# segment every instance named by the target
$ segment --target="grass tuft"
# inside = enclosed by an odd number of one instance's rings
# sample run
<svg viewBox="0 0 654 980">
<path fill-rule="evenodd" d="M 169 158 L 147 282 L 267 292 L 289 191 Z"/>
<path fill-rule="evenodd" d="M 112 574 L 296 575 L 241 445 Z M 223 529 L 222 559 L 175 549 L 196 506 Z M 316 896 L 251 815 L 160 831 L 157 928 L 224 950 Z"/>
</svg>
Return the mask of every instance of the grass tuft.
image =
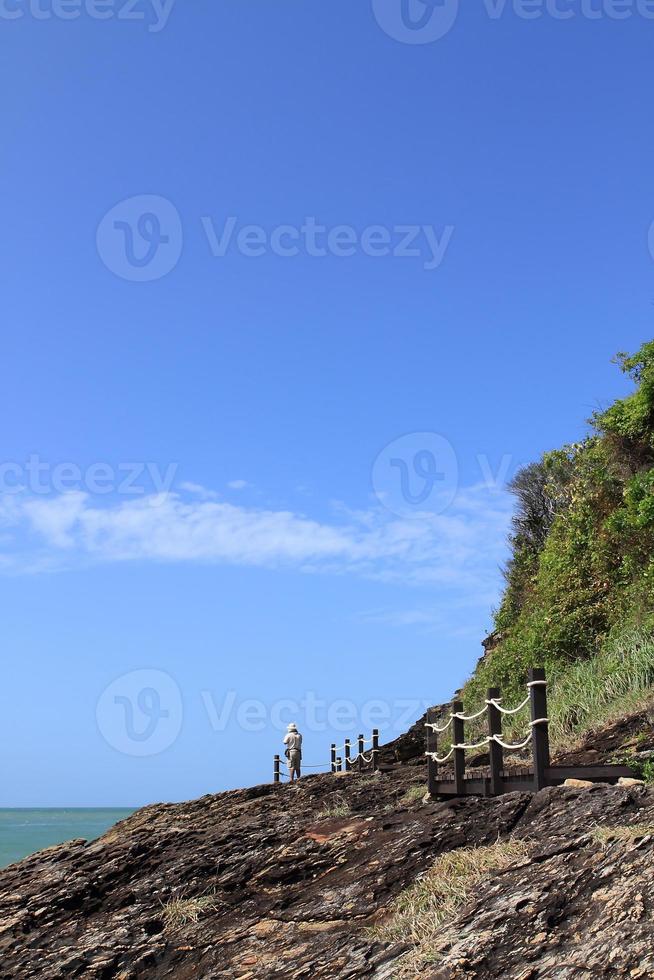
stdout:
<svg viewBox="0 0 654 980">
<path fill-rule="evenodd" d="M 181 897 L 170 900 L 163 907 L 163 915 L 165 926 L 172 929 L 191 923 L 197 923 L 201 916 L 214 910 L 218 904 L 218 900 L 214 894 L 209 894 L 193 898 Z"/>
<path fill-rule="evenodd" d="M 592 837 L 600 844 L 604 847 L 608 847 L 611 843 L 618 842 L 622 842 L 629 843 L 654 834 L 654 824 L 639 823 L 632 825 L 624 825 L 613 827 L 596 827 L 591 832 Z"/>
<path fill-rule="evenodd" d="M 420 801 L 424 798 L 426 791 L 426 787 L 423 785 L 416 785 L 410 787 L 399 800 L 399 805 L 409 806 Z"/>
<path fill-rule="evenodd" d="M 401 972 L 396 975 L 398 980 L 402 977 L 415 977 L 421 967 L 437 958 L 439 942 L 442 938 L 442 925 L 454 917 L 470 896 L 475 887 L 498 871 L 503 870 L 519 862 L 528 855 L 528 846 L 524 841 L 508 840 L 485 846 L 460 849 L 442 854 L 435 862 L 432 867 L 396 898 L 389 911 L 389 917 L 372 930 L 376 939 L 384 941 L 408 943 L 414 947 L 401 961 Z"/>
<path fill-rule="evenodd" d="M 327 818 L 331 818 L 347 816 L 351 813 L 351 807 L 347 800 L 340 794 L 335 794 L 325 808 L 317 814 L 318 819 Z"/>
</svg>

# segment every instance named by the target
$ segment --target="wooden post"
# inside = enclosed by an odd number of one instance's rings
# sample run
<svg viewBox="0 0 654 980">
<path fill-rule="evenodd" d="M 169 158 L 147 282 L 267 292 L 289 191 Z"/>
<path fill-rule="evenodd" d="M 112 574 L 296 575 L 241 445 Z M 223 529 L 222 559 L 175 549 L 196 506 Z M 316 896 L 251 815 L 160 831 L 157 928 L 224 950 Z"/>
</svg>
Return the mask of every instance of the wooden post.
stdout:
<svg viewBox="0 0 654 980">
<path fill-rule="evenodd" d="M 336 772 L 336 743 L 331 743 L 331 750 L 330 754 L 331 762 L 331 772 L 334 773 Z"/>
<path fill-rule="evenodd" d="M 350 739 L 346 738 L 344 744 L 345 766 L 345 770 L 349 772 L 351 768 L 350 758 L 351 754 L 351 746 Z"/>
<path fill-rule="evenodd" d="M 358 770 L 360 773 L 363 769 L 363 754 L 365 745 L 364 738 L 364 734 L 359 734 L 358 739 Z"/>
<path fill-rule="evenodd" d="M 277 753 L 274 757 L 274 783 L 280 783 L 280 757 Z"/>
<path fill-rule="evenodd" d="M 538 791 L 547 785 L 545 770 L 550 767 L 550 756 L 547 718 L 547 700 L 545 670 L 541 668 L 532 668 L 529 672 L 529 685 L 531 722 L 545 720 L 539 724 L 532 724 L 532 745 L 534 776 L 534 790 Z"/>
<path fill-rule="evenodd" d="M 489 744 L 490 766 L 490 795 L 495 796 L 502 794 L 502 779 L 501 774 L 503 766 L 503 748 L 493 739 Z M 488 703 L 487 710 L 488 732 L 489 736 L 497 735 L 502 736 L 502 714 L 494 704 Z M 494 687 L 487 690 L 487 702 L 500 697 L 500 690 Z"/>
<path fill-rule="evenodd" d="M 377 771 L 379 766 L 379 730 L 375 728 L 372 731 L 372 767 L 373 771 Z"/>
<path fill-rule="evenodd" d="M 337 770 L 338 773 L 342 772 L 342 757 L 338 756 L 336 760 Z"/>
<path fill-rule="evenodd" d="M 427 770 L 428 780 L 428 791 L 430 795 L 435 796 L 438 777 L 438 763 L 429 755 L 427 761 L 428 766 Z M 432 728 L 428 726 L 427 730 L 426 742 L 427 752 L 436 753 L 438 749 L 438 736 L 436 731 Z M 436 723 L 436 712 L 434 708 L 430 708 L 427 713 L 427 721 L 430 725 Z"/>
<path fill-rule="evenodd" d="M 461 749 L 455 749 L 453 754 L 454 758 L 454 778 L 456 795 L 465 795 L 465 784 L 464 780 L 465 768 L 465 750 Z M 459 718 L 454 717 L 452 723 L 452 734 L 453 744 L 460 744 L 464 742 L 464 722 Z M 460 701 L 453 701 L 451 707 L 452 715 L 463 711 L 463 703 Z"/>
</svg>

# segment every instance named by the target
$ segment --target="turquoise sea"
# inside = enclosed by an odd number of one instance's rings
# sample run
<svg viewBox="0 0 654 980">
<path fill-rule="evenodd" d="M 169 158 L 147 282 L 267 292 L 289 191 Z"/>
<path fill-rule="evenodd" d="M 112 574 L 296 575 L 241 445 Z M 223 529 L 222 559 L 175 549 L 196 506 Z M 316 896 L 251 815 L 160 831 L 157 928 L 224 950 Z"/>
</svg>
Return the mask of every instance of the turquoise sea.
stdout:
<svg viewBox="0 0 654 980">
<path fill-rule="evenodd" d="M 101 835 L 113 825 L 133 813 L 133 809 L 103 808 L 78 808 L 6 809 L 0 808 L 0 869 L 38 850 L 76 838 L 93 839 Z"/>
</svg>

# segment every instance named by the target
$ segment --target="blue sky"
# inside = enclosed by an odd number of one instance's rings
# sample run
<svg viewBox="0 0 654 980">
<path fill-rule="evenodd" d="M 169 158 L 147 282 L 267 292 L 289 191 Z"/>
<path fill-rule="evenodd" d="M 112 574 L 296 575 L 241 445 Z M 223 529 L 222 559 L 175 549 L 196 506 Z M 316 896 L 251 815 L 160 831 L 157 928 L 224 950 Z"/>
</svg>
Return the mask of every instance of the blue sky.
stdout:
<svg viewBox="0 0 654 980">
<path fill-rule="evenodd" d="M 4 0 L 0 12 L 4 106 L 2 289 L 4 304 L 0 523 L 4 660 L 1 805 L 130 804 L 182 798 L 268 779 L 283 727 L 292 717 L 305 729 L 306 762 L 323 762 L 331 741 L 377 725 L 392 738 L 429 703 L 448 698 L 474 665 L 498 595 L 511 504 L 503 486 L 520 464 L 583 434 L 589 413 L 628 389 L 610 357 L 652 338 L 653 261 L 647 241 L 654 215 L 651 71 L 654 25 L 648 3 L 561 0 L 539 5 L 476 3 L 369 0 L 138 3 Z"/>
</svg>

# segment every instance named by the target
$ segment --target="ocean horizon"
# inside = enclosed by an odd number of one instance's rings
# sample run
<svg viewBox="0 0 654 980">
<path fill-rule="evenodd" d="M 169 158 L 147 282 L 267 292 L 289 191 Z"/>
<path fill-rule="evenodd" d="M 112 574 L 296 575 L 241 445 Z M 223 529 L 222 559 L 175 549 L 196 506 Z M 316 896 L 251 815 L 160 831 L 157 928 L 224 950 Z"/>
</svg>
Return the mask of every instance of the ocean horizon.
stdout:
<svg viewBox="0 0 654 980">
<path fill-rule="evenodd" d="M 82 838 L 92 840 L 100 836 L 117 823 L 135 812 L 136 807 L 17 807 L 13 808 L 0 808 L 0 868 L 4 868 L 38 851 L 70 840 Z"/>
</svg>

